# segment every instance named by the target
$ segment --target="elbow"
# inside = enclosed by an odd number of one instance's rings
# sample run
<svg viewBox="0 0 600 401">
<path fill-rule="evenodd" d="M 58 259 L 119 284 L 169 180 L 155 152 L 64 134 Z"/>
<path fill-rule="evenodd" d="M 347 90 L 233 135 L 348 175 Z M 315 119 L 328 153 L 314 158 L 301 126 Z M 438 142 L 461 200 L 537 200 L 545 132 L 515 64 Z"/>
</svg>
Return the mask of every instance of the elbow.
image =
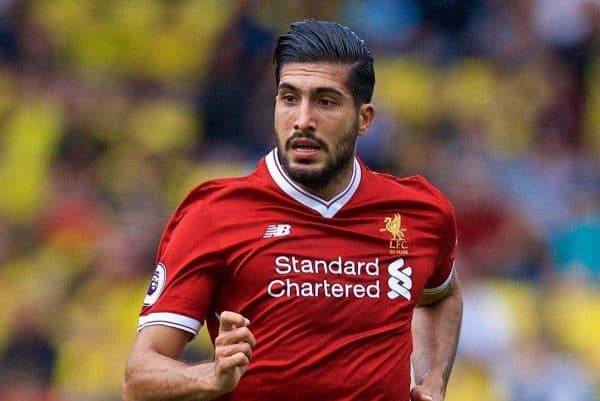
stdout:
<svg viewBox="0 0 600 401">
<path fill-rule="evenodd" d="M 123 401 L 139 401 L 134 390 L 135 386 L 135 369 L 130 360 L 128 360 L 124 372 L 123 379 L 121 385 L 121 394 Z"/>
<path fill-rule="evenodd" d="M 123 400 L 124 401 L 133 401 L 135 400 L 132 396 L 129 388 L 127 384 L 126 379 L 124 379 L 122 383 L 121 390 L 121 396 Z"/>
<path fill-rule="evenodd" d="M 130 371 L 126 368 L 123 379 L 121 385 L 121 395 L 123 400 L 126 401 L 133 401 L 135 400 L 132 395 L 130 382 L 131 383 L 130 375 L 131 375 Z"/>
</svg>

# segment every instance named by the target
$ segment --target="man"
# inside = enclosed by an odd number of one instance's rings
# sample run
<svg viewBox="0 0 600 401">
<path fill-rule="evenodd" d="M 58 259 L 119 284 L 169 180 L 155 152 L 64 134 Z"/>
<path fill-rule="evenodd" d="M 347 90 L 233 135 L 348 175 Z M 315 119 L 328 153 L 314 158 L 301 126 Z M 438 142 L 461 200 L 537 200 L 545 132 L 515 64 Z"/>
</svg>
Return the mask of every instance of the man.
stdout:
<svg viewBox="0 0 600 401">
<path fill-rule="evenodd" d="M 420 176 L 401 179 L 371 171 L 355 158 L 356 138 L 364 134 L 373 122 L 375 110 L 371 103 L 374 81 L 372 58 L 364 42 L 348 29 L 334 23 L 308 20 L 293 24 L 289 32 L 280 36 L 275 53 L 277 91 L 275 109 L 276 146 L 248 177 L 214 180 L 195 188 L 179 207 L 165 229 L 158 252 L 158 263 L 141 313 L 139 333 L 127 362 L 123 391 L 125 400 L 341 400 L 442 400 L 455 354 L 463 306 L 453 263 L 456 230 L 453 209 L 444 196 Z M 196 333 L 204 321 L 215 344 L 215 361 L 190 366 L 178 360 L 185 345 Z M 416 386 L 411 390 L 411 352 Z"/>
</svg>

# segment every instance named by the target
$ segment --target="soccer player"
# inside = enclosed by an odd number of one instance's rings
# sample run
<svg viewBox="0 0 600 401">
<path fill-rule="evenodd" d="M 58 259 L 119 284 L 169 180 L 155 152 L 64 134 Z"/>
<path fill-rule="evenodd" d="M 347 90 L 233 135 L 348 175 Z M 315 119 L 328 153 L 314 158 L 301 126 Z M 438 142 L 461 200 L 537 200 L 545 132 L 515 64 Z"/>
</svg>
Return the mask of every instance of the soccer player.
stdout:
<svg viewBox="0 0 600 401">
<path fill-rule="evenodd" d="M 369 170 L 355 155 L 356 142 L 374 122 L 375 109 L 371 101 L 374 84 L 373 59 L 363 40 L 347 28 L 335 23 L 310 20 L 294 23 L 289 31 L 279 37 L 274 57 L 277 88 L 275 111 L 276 148 L 267 154 L 247 177 L 214 180 L 200 185 L 189 194 L 168 222 L 159 246 L 157 264 L 141 313 L 138 334 L 127 362 L 123 390 L 125 400 L 188 400 L 283 401 L 298 400 L 443 401 L 456 350 L 462 313 L 461 293 L 453 266 L 456 231 L 453 208 L 443 194 L 420 176 L 401 179 Z M 192 365 L 179 361 L 184 345 L 196 335 L 202 324 L 206 324 L 215 346 L 213 361 Z M 411 358 L 416 384 L 411 388 Z"/>
</svg>

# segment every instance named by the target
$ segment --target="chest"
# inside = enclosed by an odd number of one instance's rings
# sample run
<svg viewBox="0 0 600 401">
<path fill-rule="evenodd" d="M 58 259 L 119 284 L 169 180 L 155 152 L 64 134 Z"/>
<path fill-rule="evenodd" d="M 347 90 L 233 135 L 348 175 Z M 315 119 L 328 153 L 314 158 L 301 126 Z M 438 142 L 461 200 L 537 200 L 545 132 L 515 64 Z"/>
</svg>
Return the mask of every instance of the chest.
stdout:
<svg viewBox="0 0 600 401">
<path fill-rule="evenodd" d="M 220 299 L 223 308 L 246 311 L 249 315 L 260 316 L 268 312 L 271 319 L 283 313 L 287 321 L 300 310 L 303 321 L 312 321 L 312 329 L 320 327 L 328 331 L 327 326 L 339 316 L 352 316 L 352 327 L 366 329 L 385 321 L 409 321 L 415 304 L 421 291 L 434 270 L 438 253 L 438 239 L 435 224 L 411 210 L 385 209 L 367 212 L 347 213 L 329 219 L 282 205 L 268 210 L 254 209 L 244 221 L 222 219 L 223 232 L 237 233 L 223 237 L 226 264 Z M 322 320 L 324 315 L 329 317 L 326 324 Z"/>
</svg>

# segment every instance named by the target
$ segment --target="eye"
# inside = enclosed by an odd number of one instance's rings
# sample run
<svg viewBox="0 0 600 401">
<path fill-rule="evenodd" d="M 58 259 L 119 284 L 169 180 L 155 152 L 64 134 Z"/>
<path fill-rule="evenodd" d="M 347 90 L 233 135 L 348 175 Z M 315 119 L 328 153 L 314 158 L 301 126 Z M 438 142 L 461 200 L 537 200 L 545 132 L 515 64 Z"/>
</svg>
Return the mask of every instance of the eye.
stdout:
<svg viewBox="0 0 600 401">
<path fill-rule="evenodd" d="M 329 98 L 322 98 L 318 100 L 318 104 L 325 107 L 334 105 L 335 103 L 335 101 Z"/>
<path fill-rule="evenodd" d="M 296 96 L 292 94 L 286 93 L 288 94 L 285 94 L 281 95 L 281 99 L 286 103 L 294 103 L 296 100 Z"/>
</svg>

